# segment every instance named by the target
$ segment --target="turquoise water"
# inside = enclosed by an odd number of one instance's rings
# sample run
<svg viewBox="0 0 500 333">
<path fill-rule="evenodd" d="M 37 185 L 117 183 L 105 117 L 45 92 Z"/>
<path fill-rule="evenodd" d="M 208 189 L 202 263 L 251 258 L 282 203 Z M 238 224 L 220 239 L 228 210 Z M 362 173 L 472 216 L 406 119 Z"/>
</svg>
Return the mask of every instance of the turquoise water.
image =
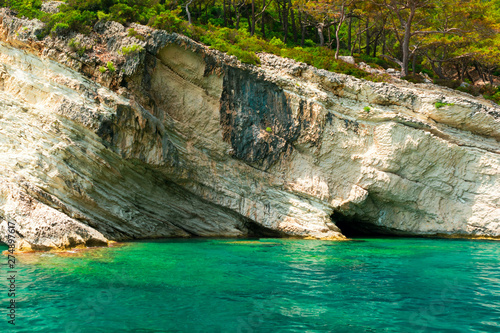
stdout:
<svg viewBox="0 0 500 333">
<path fill-rule="evenodd" d="M 3 317 L 0 323 L 1 332 L 296 332 L 500 332 L 500 243 L 489 241 L 412 239 L 370 239 L 342 242 L 267 239 L 258 241 L 219 240 L 206 239 L 135 242 L 119 247 L 55 254 L 41 253 L 18 256 L 20 262 L 18 274 L 18 305 L 15 330 L 8 324 L 4 309 L 8 306 L 4 265 L 1 283 Z"/>
</svg>

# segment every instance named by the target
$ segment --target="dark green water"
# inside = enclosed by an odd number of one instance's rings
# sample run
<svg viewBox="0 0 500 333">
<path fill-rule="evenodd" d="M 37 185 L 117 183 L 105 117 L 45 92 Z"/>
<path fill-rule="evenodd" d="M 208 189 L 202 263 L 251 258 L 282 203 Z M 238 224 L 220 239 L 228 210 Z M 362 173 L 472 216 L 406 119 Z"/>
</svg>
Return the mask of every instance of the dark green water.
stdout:
<svg viewBox="0 0 500 333">
<path fill-rule="evenodd" d="M 500 332 L 500 243 L 488 241 L 413 239 L 370 239 L 348 242 L 339 242 L 267 239 L 259 241 L 210 240 L 173 240 L 157 242 L 138 242 L 119 247 L 61 254 L 35 254 L 19 256 L 16 329 L 7 324 L 6 309 L 8 305 L 4 265 L 1 283 L 3 317 L 0 323 L 1 332 L 316 332 Z"/>
</svg>

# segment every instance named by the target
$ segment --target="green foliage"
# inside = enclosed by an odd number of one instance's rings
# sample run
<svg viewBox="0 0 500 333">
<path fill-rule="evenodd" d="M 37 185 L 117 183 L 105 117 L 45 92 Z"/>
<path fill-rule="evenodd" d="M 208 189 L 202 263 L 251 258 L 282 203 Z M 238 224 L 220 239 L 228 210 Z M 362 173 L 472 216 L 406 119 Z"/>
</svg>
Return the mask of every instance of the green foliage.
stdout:
<svg viewBox="0 0 500 333">
<path fill-rule="evenodd" d="M 86 47 L 85 46 L 81 48 L 77 51 L 77 53 L 80 57 L 84 55 L 86 51 Z"/>
<path fill-rule="evenodd" d="M 440 102 L 436 102 L 435 104 L 435 108 L 437 109 L 441 108 L 445 106 L 452 106 L 455 104 L 451 103 L 446 103 Z"/>
<path fill-rule="evenodd" d="M 384 74 L 370 74 L 363 79 L 365 79 L 369 81 L 376 82 L 391 82 L 392 78 L 391 75 L 383 73 Z"/>
<path fill-rule="evenodd" d="M 69 41 L 68 45 L 71 49 L 75 51 L 77 49 L 80 47 L 80 43 L 74 38 L 73 38 Z"/>
<path fill-rule="evenodd" d="M 439 79 L 434 79 L 434 83 L 438 85 L 444 86 L 452 89 L 456 89 L 460 86 L 461 82 L 457 80 L 443 79 L 441 79 L 437 78 Z"/>
<path fill-rule="evenodd" d="M 372 75 L 354 65 L 341 61 L 335 60 L 335 51 L 324 47 L 302 48 L 298 47 L 281 50 L 281 56 L 287 57 L 297 61 L 306 63 L 315 67 L 328 70 L 334 72 L 350 75 L 361 78 L 373 80 L 376 76 L 381 81 L 386 81 L 386 77 Z"/>
<path fill-rule="evenodd" d="M 83 55 L 86 51 L 87 50 L 85 46 L 82 46 L 80 42 L 78 42 L 75 38 L 71 38 L 68 44 L 71 50 L 76 51 L 79 56 L 83 56 Z"/>
<path fill-rule="evenodd" d="M 65 23 L 58 23 L 50 30 L 56 34 L 62 34 L 68 31 L 69 31 L 69 25 Z"/>
<path fill-rule="evenodd" d="M 93 12 L 87 11 L 82 12 L 78 10 L 74 10 L 67 6 L 61 5 L 61 11 L 47 18 L 43 19 L 47 21 L 47 27 L 49 31 L 58 24 L 64 24 L 68 25 L 69 29 L 73 31 L 77 31 L 83 33 L 87 33 L 91 31 L 92 27 L 95 22 L 97 18 L 97 14 Z"/>
<path fill-rule="evenodd" d="M 365 112 L 370 112 L 371 110 L 372 109 L 368 106 L 365 106 L 364 109 Z"/>
<path fill-rule="evenodd" d="M 168 10 L 152 18 L 152 22 L 148 23 L 155 28 L 165 30 L 169 32 L 175 32 L 182 33 L 186 28 L 186 22 L 180 18 L 179 19 L 180 10 L 172 11 Z"/>
<path fill-rule="evenodd" d="M 270 45 L 275 46 L 281 49 L 286 47 L 285 43 L 280 39 L 275 37 L 273 37 L 269 42 Z"/>
<path fill-rule="evenodd" d="M 141 45 L 135 44 L 133 44 L 129 46 L 125 46 L 121 49 L 121 53 L 124 55 L 129 55 L 139 53 L 143 51 L 144 49 Z"/>
<path fill-rule="evenodd" d="M 135 30 L 134 28 L 130 28 L 129 30 L 128 28 L 128 36 L 130 37 L 134 37 L 142 41 L 146 40 L 145 39 L 144 36 L 143 36 L 136 31 Z"/>
<path fill-rule="evenodd" d="M 42 0 L 12 0 L 8 2 L 10 5 L 9 7 L 18 12 L 18 17 L 26 17 L 31 19 L 34 18 L 40 18 L 41 14 L 40 8 L 41 10 Z"/>
<path fill-rule="evenodd" d="M 105 73 L 107 70 L 107 68 L 103 66 L 101 66 L 100 65 L 99 70 L 101 73 Z"/>
<path fill-rule="evenodd" d="M 481 94 L 486 95 L 493 95 L 498 92 L 500 91 L 500 88 L 498 87 L 493 86 L 490 84 L 487 84 L 480 86 L 479 90 Z"/>
<path fill-rule="evenodd" d="M 492 95 L 484 95 L 483 97 L 486 99 L 488 99 L 496 103 L 496 104 L 500 104 L 500 92 L 498 92 Z"/>
<path fill-rule="evenodd" d="M 478 96 L 482 93 L 480 93 L 480 88 L 476 86 L 470 85 L 471 86 L 464 87 L 460 86 L 457 88 L 455 89 L 469 94 L 470 94 L 474 96 Z"/>
<path fill-rule="evenodd" d="M 200 40 L 213 48 L 237 57 L 241 62 L 256 65 L 260 64 L 260 60 L 255 53 L 265 51 L 270 49 L 265 41 L 254 36 L 251 37 L 246 31 L 240 31 L 228 28 L 217 28 L 209 25 L 208 29 L 201 36 Z"/>
<path fill-rule="evenodd" d="M 493 86 L 489 84 L 485 84 L 487 85 L 477 86 L 471 85 L 463 86 L 459 86 L 459 87 L 455 89 L 463 92 L 468 93 L 474 96 L 478 96 L 482 95 L 484 98 L 492 101 L 498 104 L 500 104 L 500 87 Z"/>
<path fill-rule="evenodd" d="M 437 78 L 437 77 L 432 70 L 424 68 L 421 71 L 421 73 L 427 74 L 430 78 Z"/>
<path fill-rule="evenodd" d="M 315 47 L 316 45 L 316 44 L 313 40 L 309 39 L 305 39 L 304 42 L 304 47 Z"/>
<path fill-rule="evenodd" d="M 109 14 L 107 14 L 102 11 L 99 11 L 97 12 L 98 20 L 107 21 L 109 21 L 111 15 Z"/>
<path fill-rule="evenodd" d="M 271 133 L 272 132 L 272 128 L 270 127 L 266 127 L 266 132 L 267 132 Z"/>
<path fill-rule="evenodd" d="M 377 57 L 373 57 L 365 54 L 356 54 L 354 58 L 357 63 L 361 62 L 365 62 L 373 68 L 381 68 L 385 69 L 390 68 L 398 68 L 397 64 Z"/>
<path fill-rule="evenodd" d="M 484 85 L 482 86 L 481 86 L 479 91 L 483 96 L 484 98 L 492 101 L 498 104 L 500 104 L 500 87 L 495 87 L 491 85 Z"/>
<path fill-rule="evenodd" d="M 107 64 L 107 69 L 112 73 L 116 71 L 116 70 L 112 61 L 108 61 Z"/>
<path fill-rule="evenodd" d="M 425 82 L 423 77 L 419 75 L 410 75 L 400 78 L 402 79 L 412 83 L 423 83 Z"/>
<path fill-rule="evenodd" d="M 110 8 L 109 11 L 110 16 L 109 17 L 110 20 L 125 24 L 128 22 L 137 22 L 139 17 L 137 12 L 134 8 L 122 3 L 118 3 Z"/>
</svg>

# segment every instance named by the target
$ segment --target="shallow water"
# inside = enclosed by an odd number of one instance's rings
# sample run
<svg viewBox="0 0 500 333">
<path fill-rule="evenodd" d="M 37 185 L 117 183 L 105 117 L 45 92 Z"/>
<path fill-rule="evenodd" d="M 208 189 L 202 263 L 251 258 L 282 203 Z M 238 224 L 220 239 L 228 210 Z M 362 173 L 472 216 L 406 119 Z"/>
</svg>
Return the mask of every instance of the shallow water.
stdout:
<svg viewBox="0 0 500 333">
<path fill-rule="evenodd" d="M 492 241 L 413 239 L 368 239 L 346 242 L 271 239 L 242 241 L 234 240 L 197 239 L 133 242 L 120 247 L 54 254 L 42 253 L 19 255 L 16 326 L 8 325 L 4 310 L 8 305 L 6 271 L 2 265 L 1 307 L 4 315 L 0 322 L 0 331 L 27 332 L 327 332 L 500 332 L 500 243 Z"/>
</svg>

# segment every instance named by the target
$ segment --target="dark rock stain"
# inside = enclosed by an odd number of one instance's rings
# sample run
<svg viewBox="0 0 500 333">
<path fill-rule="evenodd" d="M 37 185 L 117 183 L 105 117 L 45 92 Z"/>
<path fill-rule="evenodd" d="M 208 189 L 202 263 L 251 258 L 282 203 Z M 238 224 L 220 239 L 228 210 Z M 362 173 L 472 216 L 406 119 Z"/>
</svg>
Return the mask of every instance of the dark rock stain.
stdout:
<svg viewBox="0 0 500 333">
<path fill-rule="evenodd" d="M 358 134 L 359 130 L 359 123 L 356 121 L 345 119 L 343 119 L 345 128 L 349 130 L 349 129 L 353 131 L 354 131 L 354 133 Z"/>
<path fill-rule="evenodd" d="M 221 98 L 220 120 L 223 131 L 223 140 L 231 144 L 233 156 L 246 162 L 267 169 L 283 155 L 290 154 L 293 149 L 292 144 L 299 136 L 301 127 L 301 122 L 296 123 L 293 118 L 289 100 L 283 90 L 273 83 L 261 79 L 256 74 L 247 72 L 237 68 L 226 67 L 223 83 L 223 90 Z M 300 102 L 299 115 L 304 112 L 304 102 Z"/>
</svg>

